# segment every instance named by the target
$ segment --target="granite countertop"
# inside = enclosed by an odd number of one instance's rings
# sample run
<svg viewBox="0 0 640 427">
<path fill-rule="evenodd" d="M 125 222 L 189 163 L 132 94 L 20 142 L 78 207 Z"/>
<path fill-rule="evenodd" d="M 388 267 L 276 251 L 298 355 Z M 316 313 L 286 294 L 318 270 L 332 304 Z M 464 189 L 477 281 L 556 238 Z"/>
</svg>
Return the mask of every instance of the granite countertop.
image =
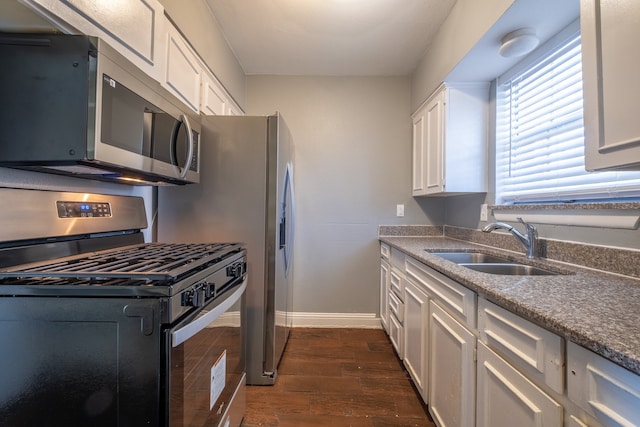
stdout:
<svg viewBox="0 0 640 427">
<path fill-rule="evenodd" d="M 380 236 L 380 240 L 433 268 L 476 292 L 491 301 L 571 341 L 589 349 L 635 373 L 640 375 L 640 279 L 606 273 L 577 266 L 541 259 L 530 261 L 523 255 L 445 237 L 402 237 Z M 511 260 L 552 270 L 564 274 L 545 276 L 510 276 L 481 273 L 456 264 L 430 253 L 441 251 L 471 251 L 475 250 L 506 257 Z"/>
</svg>

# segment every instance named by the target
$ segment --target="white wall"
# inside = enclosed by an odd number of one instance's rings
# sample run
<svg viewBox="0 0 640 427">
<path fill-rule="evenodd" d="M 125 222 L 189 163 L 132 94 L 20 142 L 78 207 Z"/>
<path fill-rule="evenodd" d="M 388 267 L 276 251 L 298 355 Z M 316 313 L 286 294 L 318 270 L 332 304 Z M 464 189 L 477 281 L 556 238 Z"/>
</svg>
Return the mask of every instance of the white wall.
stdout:
<svg viewBox="0 0 640 427">
<path fill-rule="evenodd" d="M 277 110 L 281 112 L 291 131 L 295 149 L 295 169 L 296 213 L 294 275 L 294 311 L 321 313 L 378 313 L 379 245 L 377 241 L 377 227 L 381 224 L 442 224 L 442 200 L 432 199 L 418 203 L 410 194 L 411 161 L 410 80 L 405 78 L 247 76 L 247 105 L 249 114 L 270 114 Z M 405 218 L 396 218 L 396 204 L 405 204 Z"/>
</svg>

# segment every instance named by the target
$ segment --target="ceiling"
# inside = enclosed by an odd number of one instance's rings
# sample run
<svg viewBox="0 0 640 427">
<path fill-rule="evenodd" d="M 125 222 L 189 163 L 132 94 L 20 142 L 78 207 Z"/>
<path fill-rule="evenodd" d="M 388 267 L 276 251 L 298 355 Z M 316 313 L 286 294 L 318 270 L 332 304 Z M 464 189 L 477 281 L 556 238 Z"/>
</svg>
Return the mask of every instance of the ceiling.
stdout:
<svg viewBox="0 0 640 427">
<path fill-rule="evenodd" d="M 361 76 L 407 76 L 414 70 L 441 24 L 446 18 L 457 0 L 206 0 L 246 74 Z"/>
</svg>

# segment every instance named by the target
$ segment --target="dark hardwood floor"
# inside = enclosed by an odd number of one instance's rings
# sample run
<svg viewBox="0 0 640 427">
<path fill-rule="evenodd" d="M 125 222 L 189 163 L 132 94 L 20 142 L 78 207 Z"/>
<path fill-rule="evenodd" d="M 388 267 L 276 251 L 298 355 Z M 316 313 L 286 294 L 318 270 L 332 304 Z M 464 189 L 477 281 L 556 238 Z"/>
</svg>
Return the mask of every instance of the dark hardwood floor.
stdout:
<svg viewBox="0 0 640 427">
<path fill-rule="evenodd" d="M 394 352 L 390 342 L 382 330 L 360 329 L 337 329 L 293 328 L 279 368 L 279 374 L 275 386 L 247 386 L 247 411 L 242 426 L 247 427 L 265 426 L 290 427 L 320 426 L 343 427 L 407 427 L 412 426 L 431 427 L 435 426 L 412 384 L 406 371 Z"/>
</svg>

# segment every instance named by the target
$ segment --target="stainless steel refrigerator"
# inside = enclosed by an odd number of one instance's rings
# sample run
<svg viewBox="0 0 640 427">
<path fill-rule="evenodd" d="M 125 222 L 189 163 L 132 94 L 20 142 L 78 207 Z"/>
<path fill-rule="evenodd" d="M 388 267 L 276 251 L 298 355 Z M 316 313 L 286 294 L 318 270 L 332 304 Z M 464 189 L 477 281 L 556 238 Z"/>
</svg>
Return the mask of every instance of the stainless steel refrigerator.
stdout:
<svg viewBox="0 0 640 427">
<path fill-rule="evenodd" d="M 158 188 L 157 237 L 158 242 L 241 242 L 246 245 L 248 266 L 247 311 L 247 383 L 254 385 L 273 384 L 277 375 L 277 367 L 286 344 L 291 326 L 293 271 L 292 259 L 294 219 L 293 180 L 293 147 L 289 130 L 281 116 L 277 114 L 270 116 L 218 116 L 204 117 L 202 121 L 200 183 L 175 187 L 162 187 Z"/>
</svg>

